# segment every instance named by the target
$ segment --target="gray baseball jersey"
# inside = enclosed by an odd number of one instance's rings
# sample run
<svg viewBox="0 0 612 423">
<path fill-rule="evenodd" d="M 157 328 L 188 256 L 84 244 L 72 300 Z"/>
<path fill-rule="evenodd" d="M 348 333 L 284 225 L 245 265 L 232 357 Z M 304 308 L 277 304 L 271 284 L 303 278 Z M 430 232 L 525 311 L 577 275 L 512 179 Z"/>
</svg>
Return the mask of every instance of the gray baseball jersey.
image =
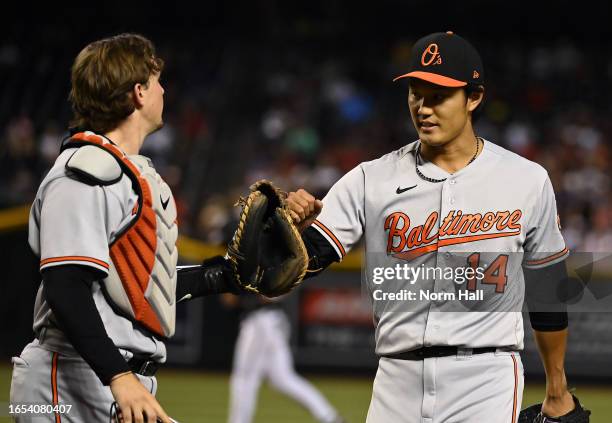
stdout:
<svg viewBox="0 0 612 423">
<path fill-rule="evenodd" d="M 424 180 L 415 171 L 416 150 L 419 140 L 378 159 L 360 164 L 337 182 L 323 200 L 324 208 L 313 226 L 331 243 L 340 259 L 364 236 L 366 253 L 365 282 L 367 293 L 374 298 L 374 319 L 376 326 L 376 352 L 380 355 L 391 354 L 427 346 L 450 345 L 470 348 L 483 347 L 506 347 L 512 349 L 523 349 L 523 323 L 520 311 L 524 297 L 524 281 L 522 266 L 539 268 L 562 260 L 569 254 L 559 229 L 554 192 L 546 171 L 541 166 L 485 140 L 482 153 L 469 165 L 453 174 L 449 174 L 430 162 L 419 162 L 420 172 L 430 178 L 446 179 L 438 184 Z M 473 279 L 465 286 L 475 292 L 482 291 L 488 302 L 485 310 L 464 312 L 446 308 L 447 304 L 429 300 L 429 293 L 443 294 L 456 290 L 455 283 L 434 273 L 431 277 L 420 277 L 411 285 L 428 294 L 413 301 L 376 301 L 386 285 L 374 277 L 407 262 L 413 267 L 456 267 L 458 258 L 483 269 L 482 279 Z M 396 291 L 401 285 L 388 283 Z"/>
<path fill-rule="evenodd" d="M 106 186 L 91 186 L 69 177 L 66 172 L 66 163 L 76 150 L 68 149 L 61 153 L 56 162 L 41 184 L 31 209 L 29 227 L 29 242 L 33 250 L 41 259 L 41 269 L 62 264 L 78 264 L 93 267 L 108 274 L 110 263 L 110 244 L 135 216 L 134 210 L 137 202 L 137 197 L 132 188 L 132 183 L 127 175 L 123 174 L 119 182 Z M 133 354 L 151 356 L 154 360 L 164 362 L 166 357 L 165 345 L 154 337 L 143 332 L 128 319 L 115 313 L 105 298 L 100 285 L 101 281 L 93 283 L 92 294 L 108 335 L 126 358 L 131 358 Z M 34 330 L 37 335 L 46 326 L 56 326 L 53 314 L 43 296 L 42 283 L 36 298 L 34 313 Z M 153 168 L 147 157 L 135 155 L 128 158 L 138 169 Z M 72 348 L 61 338 L 53 341 L 60 344 L 52 347 L 57 351 Z M 165 187 L 164 191 L 171 192 L 160 177 L 159 183 Z M 174 201 L 172 200 L 172 210 L 175 215 Z"/>
</svg>

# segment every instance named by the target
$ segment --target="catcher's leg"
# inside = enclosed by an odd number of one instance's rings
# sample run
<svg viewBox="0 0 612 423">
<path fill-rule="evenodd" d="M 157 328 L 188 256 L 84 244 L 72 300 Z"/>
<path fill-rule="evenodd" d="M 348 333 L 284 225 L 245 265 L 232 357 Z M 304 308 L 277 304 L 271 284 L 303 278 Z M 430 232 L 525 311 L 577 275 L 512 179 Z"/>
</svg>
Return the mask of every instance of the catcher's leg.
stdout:
<svg viewBox="0 0 612 423">
<path fill-rule="evenodd" d="M 292 398 L 301 404 L 320 422 L 333 422 L 337 417 L 338 413 L 319 391 L 305 379 L 298 375 L 295 370 L 289 344 L 289 324 L 284 313 L 277 310 L 270 310 L 262 317 L 265 321 L 269 350 L 269 357 L 266 367 L 266 374 L 271 384 L 274 388 Z"/>
<path fill-rule="evenodd" d="M 463 423 L 482 422 L 503 423 L 516 422 L 520 411 L 523 391 L 523 367 L 519 354 L 515 352 L 495 352 L 461 357 L 453 356 L 427 360 L 437 360 L 435 367 L 435 407 L 433 423 L 444 422 Z"/>
<path fill-rule="evenodd" d="M 108 423 L 110 418 L 110 409 L 114 400 L 109 388 L 103 385 L 90 367 L 81 357 L 70 351 L 60 353 L 46 350 L 36 340 L 25 347 L 20 356 L 13 359 L 14 364 L 11 387 L 11 404 L 63 405 L 66 411 L 64 414 L 40 414 L 36 416 L 29 414 L 21 415 L 15 420 L 19 423 L 42 423 L 46 422 L 77 423 L 87 422 L 98 423 Z"/>
<path fill-rule="evenodd" d="M 230 406 L 228 423 L 250 423 L 253 417 L 259 388 L 261 383 L 263 371 L 263 364 L 266 359 L 265 340 L 257 316 L 260 312 L 255 311 L 241 323 L 238 338 L 235 345 L 232 372 L 230 380 Z"/>
</svg>

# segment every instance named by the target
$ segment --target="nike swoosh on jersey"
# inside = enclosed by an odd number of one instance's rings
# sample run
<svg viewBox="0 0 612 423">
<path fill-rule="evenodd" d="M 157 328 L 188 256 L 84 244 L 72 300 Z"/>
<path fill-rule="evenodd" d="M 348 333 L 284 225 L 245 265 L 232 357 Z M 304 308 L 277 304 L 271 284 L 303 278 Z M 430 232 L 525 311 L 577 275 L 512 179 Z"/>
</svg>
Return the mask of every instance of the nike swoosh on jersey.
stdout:
<svg viewBox="0 0 612 423">
<path fill-rule="evenodd" d="M 161 196 L 160 194 L 160 200 L 163 208 L 165 211 L 170 200 L 170 196 L 164 201 Z"/>
<path fill-rule="evenodd" d="M 415 185 L 410 187 L 404 188 L 402 188 L 398 186 L 397 191 L 396 189 L 396 194 L 400 194 L 407 191 L 412 189 L 416 187 L 418 185 Z"/>
</svg>

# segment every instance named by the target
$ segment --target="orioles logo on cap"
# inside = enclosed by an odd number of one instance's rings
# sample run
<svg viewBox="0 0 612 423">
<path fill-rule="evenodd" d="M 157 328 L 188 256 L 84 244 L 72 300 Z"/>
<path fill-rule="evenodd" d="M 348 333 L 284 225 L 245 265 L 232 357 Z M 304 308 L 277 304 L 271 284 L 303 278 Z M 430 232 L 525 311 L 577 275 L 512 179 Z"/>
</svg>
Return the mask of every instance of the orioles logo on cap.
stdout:
<svg viewBox="0 0 612 423">
<path fill-rule="evenodd" d="M 425 50 L 422 55 L 421 64 L 424 66 L 428 66 L 433 64 L 437 65 L 442 64 L 442 59 L 439 53 L 439 49 L 437 44 L 431 43 Z"/>
</svg>

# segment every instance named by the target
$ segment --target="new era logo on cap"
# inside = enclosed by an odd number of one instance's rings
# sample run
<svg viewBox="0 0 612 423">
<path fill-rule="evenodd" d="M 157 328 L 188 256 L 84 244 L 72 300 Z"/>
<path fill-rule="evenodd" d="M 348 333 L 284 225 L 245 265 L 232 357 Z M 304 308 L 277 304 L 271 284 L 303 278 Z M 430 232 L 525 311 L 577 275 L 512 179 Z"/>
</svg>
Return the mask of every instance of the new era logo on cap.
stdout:
<svg viewBox="0 0 612 423">
<path fill-rule="evenodd" d="M 462 87 L 468 84 L 484 85 L 483 68 L 480 56 L 474 47 L 465 39 L 450 32 L 443 33 L 434 33 L 420 39 L 414 45 L 409 66 L 408 73 L 399 76 L 393 80 L 411 77 L 425 80 L 434 84 L 450 87 Z"/>
</svg>

